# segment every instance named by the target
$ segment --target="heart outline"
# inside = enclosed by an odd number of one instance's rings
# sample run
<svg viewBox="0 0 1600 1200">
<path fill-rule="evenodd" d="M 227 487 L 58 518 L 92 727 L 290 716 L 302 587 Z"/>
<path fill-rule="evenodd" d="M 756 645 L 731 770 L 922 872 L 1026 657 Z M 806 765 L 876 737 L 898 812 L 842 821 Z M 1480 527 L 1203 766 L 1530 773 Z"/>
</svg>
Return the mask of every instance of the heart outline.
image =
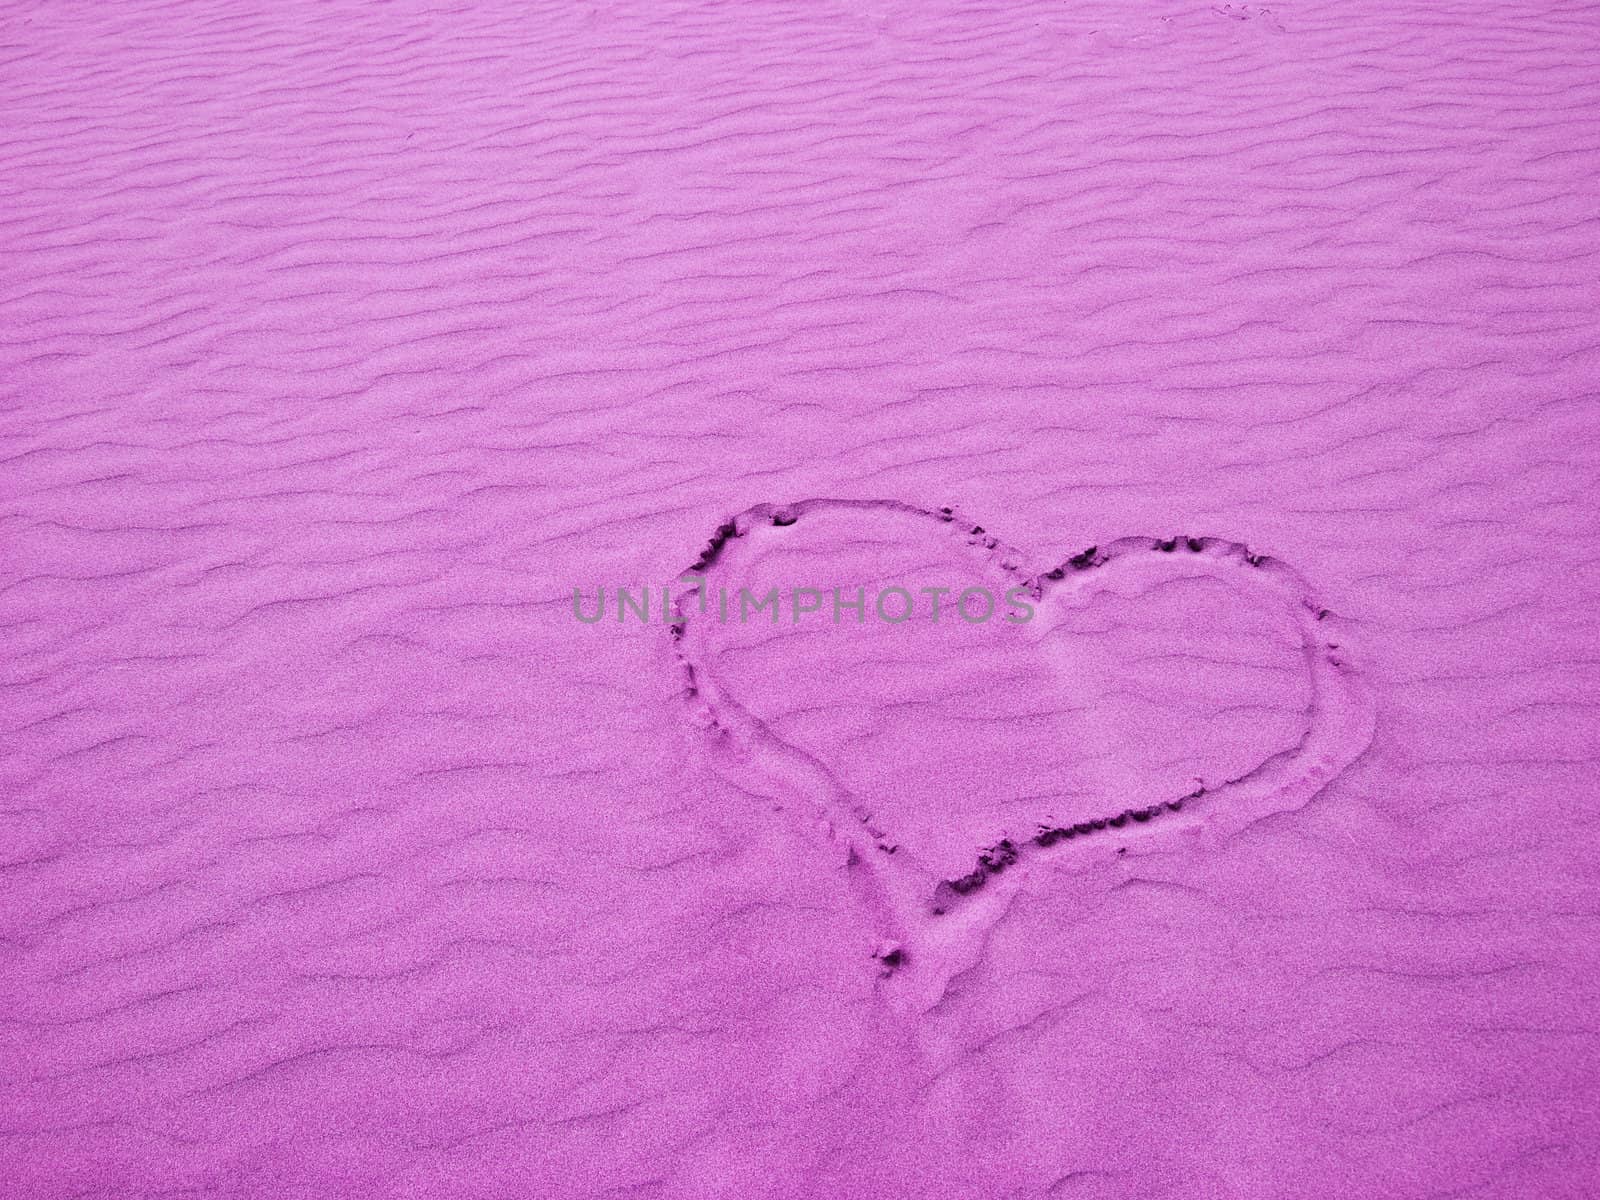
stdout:
<svg viewBox="0 0 1600 1200">
<path fill-rule="evenodd" d="M 1372 697 L 1352 661 L 1339 618 L 1316 600 L 1307 581 L 1283 559 L 1254 553 L 1242 543 L 1215 537 L 1125 537 L 1078 552 L 1051 569 L 1028 574 L 1025 556 L 952 508 L 931 509 L 895 500 L 856 500 L 821 497 L 786 504 L 758 503 L 720 524 L 697 560 L 681 574 L 699 582 L 674 594 L 670 633 L 683 680 L 682 692 L 707 739 L 714 762 L 745 777 L 763 772 L 789 776 L 776 789 L 805 795 L 846 853 L 846 869 L 884 936 L 876 953 L 897 1002 L 921 1012 L 939 1003 L 951 978 L 971 965 L 982 949 L 976 943 L 1014 898 L 1030 865 L 1041 858 L 1064 858 L 1063 844 L 1088 845 L 1109 831 L 1084 857 L 1098 859 L 1160 852 L 1176 844 L 1238 831 L 1266 817 L 1300 810 L 1359 758 L 1370 742 L 1376 718 Z M 760 528 L 787 528 L 809 512 L 833 509 L 892 512 L 936 522 L 983 559 L 985 568 L 1040 601 L 1046 596 L 1078 600 L 1094 594 L 1112 564 L 1177 558 L 1225 582 L 1246 599 L 1274 597 L 1296 621 L 1311 689 L 1310 720 L 1302 739 L 1225 782 L 1135 810 L 1125 809 L 1068 827 L 1048 827 L 1020 842 L 1008 839 L 978 851 L 974 870 L 961 878 L 940 880 L 875 825 L 871 809 L 839 782 L 819 758 L 779 737 L 728 693 L 699 651 L 708 621 L 696 621 L 691 606 L 732 542 Z M 1234 582 L 1248 578 L 1250 596 Z"/>
</svg>

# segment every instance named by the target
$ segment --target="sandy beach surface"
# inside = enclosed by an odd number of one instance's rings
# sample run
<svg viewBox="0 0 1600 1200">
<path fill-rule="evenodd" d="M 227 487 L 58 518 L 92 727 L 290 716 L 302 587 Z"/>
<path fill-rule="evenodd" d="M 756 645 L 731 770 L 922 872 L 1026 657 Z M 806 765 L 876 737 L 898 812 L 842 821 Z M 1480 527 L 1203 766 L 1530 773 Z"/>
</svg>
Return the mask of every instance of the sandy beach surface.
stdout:
<svg viewBox="0 0 1600 1200">
<path fill-rule="evenodd" d="M 1172 0 L 467 3 L 0 3 L 0 1194 L 16 1200 L 567 1200 L 1470 1200 L 1586 1200 L 1600 1193 L 1600 868 L 1596 868 L 1600 667 L 1600 9 L 1581 3 Z"/>
</svg>

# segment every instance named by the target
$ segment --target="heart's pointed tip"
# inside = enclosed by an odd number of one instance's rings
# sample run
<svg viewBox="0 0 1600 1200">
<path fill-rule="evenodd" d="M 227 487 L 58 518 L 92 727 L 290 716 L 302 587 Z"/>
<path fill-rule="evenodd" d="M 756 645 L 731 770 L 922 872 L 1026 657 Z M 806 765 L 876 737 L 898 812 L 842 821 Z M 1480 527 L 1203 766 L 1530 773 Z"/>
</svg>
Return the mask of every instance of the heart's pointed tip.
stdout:
<svg viewBox="0 0 1600 1200">
<path fill-rule="evenodd" d="M 880 942 L 872 953 L 872 957 L 882 965 L 882 977 L 887 978 L 894 975 L 908 964 L 911 958 L 908 948 L 898 940 L 886 940 Z"/>
</svg>

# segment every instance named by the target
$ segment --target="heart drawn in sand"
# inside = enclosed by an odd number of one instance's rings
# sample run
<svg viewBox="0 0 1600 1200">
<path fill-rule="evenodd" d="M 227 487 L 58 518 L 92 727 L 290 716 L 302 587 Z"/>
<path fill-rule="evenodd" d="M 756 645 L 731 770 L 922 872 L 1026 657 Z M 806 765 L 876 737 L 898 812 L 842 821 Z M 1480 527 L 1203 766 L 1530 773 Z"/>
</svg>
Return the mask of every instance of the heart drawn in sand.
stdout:
<svg viewBox="0 0 1600 1200">
<path fill-rule="evenodd" d="M 1079 551 L 1043 569 L 958 512 L 887 501 L 811 500 L 750 508 L 719 527 L 675 596 L 671 638 L 712 761 L 748 790 L 780 797 L 818 815 L 875 927 L 886 985 L 901 1002 L 925 1009 L 980 951 L 981 938 L 1033 868 L 1199 849 L 1216 836 L 1304 806 L 1367 748 L 1374 720 L 1371 699 L 1350 659 L 1346 630 L 1290 565 L 1215 536 L 1129 537 Z"/>
</svg>

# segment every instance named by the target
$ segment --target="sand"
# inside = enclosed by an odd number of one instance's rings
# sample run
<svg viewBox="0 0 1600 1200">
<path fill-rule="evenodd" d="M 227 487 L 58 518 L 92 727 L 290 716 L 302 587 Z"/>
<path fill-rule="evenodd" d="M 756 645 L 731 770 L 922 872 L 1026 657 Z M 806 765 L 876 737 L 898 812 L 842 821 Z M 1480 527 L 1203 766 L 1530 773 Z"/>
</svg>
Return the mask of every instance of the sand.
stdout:
<svg viewBox="0 0 1600 1200">
<path fill-rule="evenodd" d="M 0 6 L 0 1193 L 21 1200 L 155 1197 L 1123 1200 L 1579 1200 L 1600 1193 L 1595 845 L 1600 327 L 1600 14 L 1584 5 L 1315 2 L 549 4 L 159 3 Z M 993 588 L 991 620 L 793 612 L 791 591 Z M 782 612 L 724 622 L 684 590 L 691 566 L 707 591 L 779 588 Z M 649 590 L 649 620 L 616 614 L 616 589 Z"/>
</svg>

